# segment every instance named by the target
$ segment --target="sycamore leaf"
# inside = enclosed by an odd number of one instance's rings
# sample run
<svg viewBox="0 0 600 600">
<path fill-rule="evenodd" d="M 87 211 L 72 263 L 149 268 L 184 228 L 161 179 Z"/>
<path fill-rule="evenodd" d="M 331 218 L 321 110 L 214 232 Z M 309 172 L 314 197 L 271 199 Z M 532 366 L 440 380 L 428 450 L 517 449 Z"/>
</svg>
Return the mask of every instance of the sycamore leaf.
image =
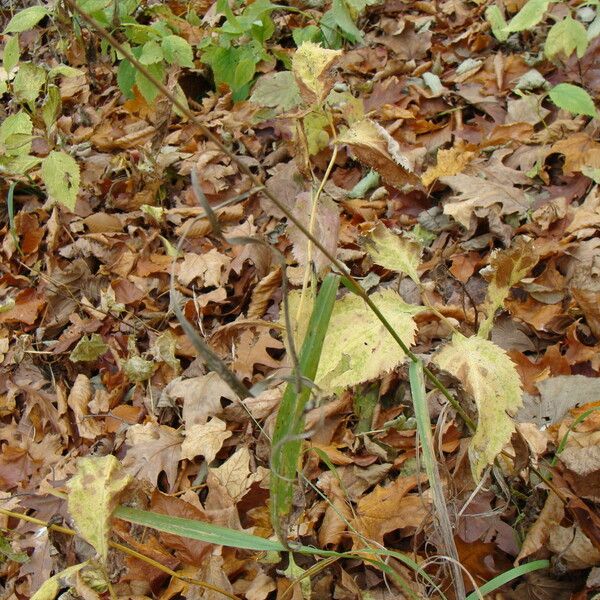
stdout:
<svg viewBox="0 0 600 600">
<path fill-rule="evenodd" d="M 480 326 L 478 336 L 487 339 L 492 326 L 496 310 L 501 307 L 511 288 L 523 278 L 538 262 L 538 257 L 532 243 L 528 243 L 519 238 L 512 248 L 502 251 L 498 251 L 493 254 L 490 261 L 490 267 L 492 272 L 483 309 L 485 317 Z"/>
<path fill-rule="evenodd" d="M 323 48 L 319 45 L 312 42 L 305 42 L 298 49 L 292 59 L 292 71 L 295 77 L 303 99 L 309 104 L 321 103 L 332 88 L 334 82 L 329 72 L 337 59 L 341 56 L 342 52 L 338 50 L 332 50 Z"/>
<path fill-rule="evenodd" d="M 69 155 L 61 151 L 52 151 L 42 162 L 41 173 L 42 179 L 45 183 L 48 194 L 53 201 L 61 203 L 70 210 L 74 210 L 79 189 L 80 179 L 80 173 L 79 166 L 75 160 Z"/>
<path fill-rule="evenodd" d="M 397 187 L 402 187 L 406 184 L 414 185 L 420 181 L 412 172 L 412 167 L 409 160 L 401 153 L 399 144 L 382 126 L 370 119 L 364 119 L 355 123 L 338 137 L 339 143 L 348 145 L 359 160 L 377 171 L 386 182 Z"/>
<path fill-rule="evenodd" d="M 315 383 L 327 391 L 332 392 L 339 388 L 349 387 L 377 377 L 401 364 L 406 357 L 395 341 L 376 316 L 360 297 L 348 294 L 335 303 L 326 337 L 323 346 Z M 405 303 L 397 292 L 387 289 L 370 296 L 373 301 L 408 346 L 413 345 L 416 326 L 412 316 L 425 309 Z"/>
<path fill-rule="evenodd" d="M 433 359 L 437 366 L 456 377 L 475 401 L 478 411 L 478 421 L 477 428 L 470 444 L 469 453 L 472 471 L 475 481 L 479 481 L 485 467 L 493 462 L 504 446 L 509 442 L 515 427 L 511 417 L 522 405 L 521 383 L 519 375 L 514 364 L 502 348 L 493 343 L 476 336 L 467 338 L 455 332 L 450 344 L 446 345 Z"/>
<path fill-rule="evenodd" d="M 77 464 L 77 471 L 69 482 L 68 508 L 78 531 L 84 539 L 94 547 L 104 563 L 108 553 L 108 543 L 110 534 L 112 513 L 116 508 L 123 493 L 133 478 L 125 473 L 118 459 L 111 455 L 100 457 L 88 457 L 80 459 Z"/>
<path fill-rule="evenodd" d="M 374 263 L 394 271 L 403 273 L 409 276 L 415 283 L 419 284 L 419 276 L 417 271 L 420 261 L 422 250 L 421 245 L 414 240 L 399 234 L 394 233 L 386 227 L 383 223 L 379 222 L 375 228 L 368 235 L 371 241 L 366 244 L 366 249 Z"/>
</svg>

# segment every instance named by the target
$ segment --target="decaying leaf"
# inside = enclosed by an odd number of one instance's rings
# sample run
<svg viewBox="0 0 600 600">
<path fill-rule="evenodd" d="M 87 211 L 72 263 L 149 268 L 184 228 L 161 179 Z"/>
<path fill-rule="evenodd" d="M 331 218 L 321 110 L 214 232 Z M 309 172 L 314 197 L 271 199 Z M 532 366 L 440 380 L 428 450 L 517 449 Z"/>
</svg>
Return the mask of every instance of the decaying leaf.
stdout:
<svg viewBox="0 0 600 600">
<path fill-rule="evenodd" d="M 80 459 L 77 466 L 77 471 L 68 484 L 69 490 L 68 503 L 69 511 L 74 520 L 76 528 L 83 538 L 95 548 L 104 563 L 108 553 L 108 542 L 110 535 L 112 513 L 117 506 L 122 495 L 132 480 L 131 476 L 125 473 L 118 459 L 111 455 L 101 457 L 90 457 Z"/>
<path fill-rule="evenodd" d="M 377 171 L 386 182 L 397 187 L 401 188 L 408 184 L 413 186 L 419 184 L 419 178 L 412 172 L 413 168 L 408 158 L 402 154 L 399 144 L 382 126 L 370 119 L 364 119 L 354 124 L 337 138 L 340 144 L 347 144 L 360 161 Z"/>
<path fill-rule="evenodd" d="M 330 70 L 342 53 L 338 50 L 326 49 L 312 42 L 304 42 L 294 54 L 292 60 L 292 69 L 300 90 L 302 97 L 307 104 L 321 104 L 326 97 L 334 83 L 330 74 Z"/>
<path fill-rule="evenodd" d="M 461 173 L 476 155 L 476 153 L 465 149 L 461 144 L 446 150 L 439 150 L 437 156 L 437 161 L 436 165 L 429 167 L 421 177 L 422 184 L 428 186 L 440 177 L 451 176 Z"/>
<path fill-rule="evenodd" d="M 361 298 L 348 294 L 335 303 L 326 337 L 324 343 L 316 379 L 317 385 L 327 391 L 348 387 L 374 378 L 396 367 L 404 361 L 405 357 L 402 351 L 389 333 Z M 408 346 L 413 345 L 416 326 L 413 317 L 424 308 L 406 304 L 398 294 L 390 289 L 372 294 L 372 300 Z"/>
<path fill-rule="evenodd" d="M 447 345 L 435 356 L 434 360 L 438 367 L 454 375 L 474 399 L 478 410 L 478 419 L 477 428 L 469 447 L 469 454 L 474 479 L 479 481 L 485 467 L 493 462 L 504 446 L 509 442 L 515 427 L 512 417 L 522 404 L 520 379 L 515 366 L 504 351 L 493 343 L 475 336 L 468 338 L 455 332 L 451 343 Z"/>
</svg>

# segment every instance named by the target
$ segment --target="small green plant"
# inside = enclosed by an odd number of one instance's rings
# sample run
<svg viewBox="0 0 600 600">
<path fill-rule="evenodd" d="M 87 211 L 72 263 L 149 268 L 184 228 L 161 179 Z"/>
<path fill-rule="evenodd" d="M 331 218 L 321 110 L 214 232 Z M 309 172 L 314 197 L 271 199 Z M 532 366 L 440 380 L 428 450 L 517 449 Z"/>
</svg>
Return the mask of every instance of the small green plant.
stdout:
<svg viewBox="0 0 600 600">
<path fill-rule="evenodd" d="M 590 40 L 600 34 L 600 17 L 596 16 L 586 29 L 582 22 L 573 18 L 573 10 L 569 7 L 571 12 L 564 18 L 555 22 L 550 29 L 544 44 L 544 54 L 547 59 L 554 60 L 561 58 L 567 59 L 575 52 L 580 59 L 584 55 L 588 47 Z M 543 20 L 550 6 L 556 0 L 530 0 L 507 22 L 499 8 L 495 5 L 488 7 L 485 14 L 494 35 L 500 42 L 505 42 L 512 33 L 529 30 Z M 587 91 L 580 87 L 569 83 L 562 83 L 551 88 L 548 95 L 551 101 L 558 107 L 575 114 L 594 117 L 598 114 L 592 98 Z M 583 3 L 579 8 L 592 5 L 600 8 L 600 0 L 590 0 Z"/>
</svg>

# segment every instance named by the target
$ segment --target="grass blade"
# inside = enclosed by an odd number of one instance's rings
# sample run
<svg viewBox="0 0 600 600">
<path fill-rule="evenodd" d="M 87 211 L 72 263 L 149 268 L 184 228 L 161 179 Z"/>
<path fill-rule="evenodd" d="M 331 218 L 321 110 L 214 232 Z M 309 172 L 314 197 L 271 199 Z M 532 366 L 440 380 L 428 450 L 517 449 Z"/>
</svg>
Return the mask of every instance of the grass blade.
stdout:
<svg viewBox="0 0 600 600">
<path fill-rule="evenodd" d="M 272 443 L 270 497 L 271 520 L 280 540 L 285 544 L 287 537 L 283 532 L 282 522 L 290 513 L 292 504 L 293 490 L 302 442 L 301 436 L 304 429 L 304 409 L 310 396 L 310 389 L 304 385 L 299 391 L 295 382 L 290 382 L 286 388 L 278 412 Z M 333 308 L 340 280 L 339 275 L 329 274 L 325 279 L 317 296 L 304 342 L 299 357 L 299 366 L 301 376 L 310 380 L 314 380 L 319 362 L 323 343 Z"/>
<path fill-rule="evenodd" d="M 141 510 L 128 507 L 120 506 L 113 512 L 114 516 L 128 522 L 149 527 L 164 532 L 219 545 L 259 551 L 285 551 L 284 546 L 276 541 L 263 538 L 239 531 L 211 524 L 203 521 L 199 521 Z"/>
</svg>

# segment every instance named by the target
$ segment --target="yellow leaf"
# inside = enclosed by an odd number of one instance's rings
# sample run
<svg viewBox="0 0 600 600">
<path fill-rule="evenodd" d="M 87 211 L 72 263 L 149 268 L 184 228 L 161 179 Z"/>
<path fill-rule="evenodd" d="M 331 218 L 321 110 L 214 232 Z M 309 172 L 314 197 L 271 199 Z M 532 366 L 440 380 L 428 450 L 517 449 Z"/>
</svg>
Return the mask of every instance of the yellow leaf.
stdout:
<svg viewBox="0 0 600 600">
<path fill-rule="evenodd" d="M 124 491 L 133 478 L 124 472 L 120 463 L 112 454 L 102 457 L 90 457 L 80 459 L 77 466 L 77 471 L 69 483 L 68 508 L 77 529 L 83 538 L 94 547 L 104 562 L 107 558 L 111 516 L 119 501 Z"/>
<path fill-rule="evenodd" d="M 429 167 L 421 177 L 422 184 L 427 186 L 440 177 L 447 176 L 452 176 L 462 172 L 475 156 L 475 152 L 467 151 L 461 145 L 444 150 L 439 150 L 437 156 L 437 165 Z"/>
<path fill-rule="evenodd" d="M 335 303 L 325 339 L 315 382 L 320 387 L 329 392 L 354 385 L 377 377 L 401 364 L 405 359 L 404 353 L 376 316 L 359 296 L 347 295 Z M 371 295 L 372 300 L 398 333 L 407 346 L 413 345 L 416 328 L 413 316 L 425 308 L 406 304 L 396 291 L 389 289 Z"/>
<path fill-rule="evenodd" d="M 64 583 L 68 581 L 81 569 L 88 564 L 88 560 L 84 562 L 67 568 L 46 580 L 31 598 L 31 600 L 54 600 L 59 592 L 61 588 L 65 587 Z"/>
<path fill-rule="evenodd" d="M 403 273 L 407 275 L 418 284 L 419 280 L 417 269 L 420 263 L 422 248 L 418 242 L 407 237 L 394 233 L 387 228 L 383 223 L 379 222 L 377 225 L 368 235 L 371 241 L 366 246 L 367 251 L 374 263 L 394 271 Z"/>
<path fill-rule="evenodd" d="M 482 472 L 487 465 L 491 464 L 511 437 L 515 429 L 514 423 L 511 417 L 522 404 L 521 382 L 515 366 L 505 352 L 498 346 L 489 341 L 476 336 L 467 338 L 456 332 L 450 344 L 446 346 L 433 358 L 436 365 L 456 377 L 475 401 L 478 411 L 478 424 L 469 448 L 469 454 L 473 476 L 476 481 L 480 480 Z"/>
<path fill-rule="evenodd" d="M 520 237 L 511 248 L 493 254 L 490 261 L 490 266 L 492 273 L 487 292 L 486 299 L 482 307 L 485 315 L 478 332 L 478 337 L 487 338 L 492 327 L 496 310 L 501 307 L 511 288 L 523 278 L 538 262 L 538 257 L 532 243 L 526 242 Z"/>
<path fill-rule="evenodd" d="M 292 70 L 299 86 L 303 99 L 309 104 L 321 103 L 325 98 L 333 86 L 333 79 L 329 76 L 329 71 L 342 52 L 338 50 L 323 49 L 320 45 L 310 42 L 305 42 L 298 49 L 292 59 Z"/>
</svg>

